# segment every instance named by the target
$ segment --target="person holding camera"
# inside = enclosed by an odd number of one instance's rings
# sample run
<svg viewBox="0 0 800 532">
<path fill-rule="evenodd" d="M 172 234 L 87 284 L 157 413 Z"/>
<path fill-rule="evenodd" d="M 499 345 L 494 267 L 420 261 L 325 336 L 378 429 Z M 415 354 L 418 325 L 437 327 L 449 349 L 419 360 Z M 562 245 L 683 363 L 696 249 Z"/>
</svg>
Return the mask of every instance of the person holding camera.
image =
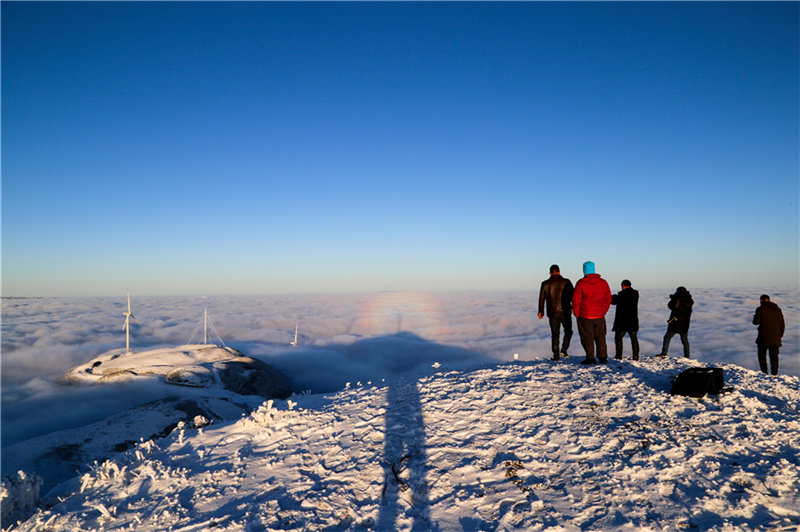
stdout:
<svg viewBox="0 0 800 532">
<path fill-rule="evenodd" d="M 657 357 L 667 357 L 670 340 L 675 334 L 679 335 L 682 343 L 685 358 L 690 358 L 690 348 L 688 338 L 688 334 L 693 304 L 694 303 L 690 293 L 685 287 L 679 286 L 674 294 L 670 295 L 670 300 L 668 306 L 671 312 L 668 321 L 668 328 L 663 340 L 662 352 Z"/>
</svg>

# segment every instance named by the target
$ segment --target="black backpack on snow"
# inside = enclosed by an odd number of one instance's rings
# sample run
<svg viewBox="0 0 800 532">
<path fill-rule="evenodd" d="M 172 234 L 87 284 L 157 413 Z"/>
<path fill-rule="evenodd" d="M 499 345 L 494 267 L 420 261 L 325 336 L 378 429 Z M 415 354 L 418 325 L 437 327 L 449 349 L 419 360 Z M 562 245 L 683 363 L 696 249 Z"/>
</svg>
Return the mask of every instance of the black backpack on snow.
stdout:
<svg viewBox="0 0 800 532">
<path fill-rule="evenodd" d="M 691 397 L 700 398 L 707 394 L 716 395 L 723 391 L 724 383 L 723 368 L 712 367 L 708 368 L 694 367 L 685 370 L 679 374 L 672 386 L 670 393 L 673 395 L 682 395 Z"/>
</svg>

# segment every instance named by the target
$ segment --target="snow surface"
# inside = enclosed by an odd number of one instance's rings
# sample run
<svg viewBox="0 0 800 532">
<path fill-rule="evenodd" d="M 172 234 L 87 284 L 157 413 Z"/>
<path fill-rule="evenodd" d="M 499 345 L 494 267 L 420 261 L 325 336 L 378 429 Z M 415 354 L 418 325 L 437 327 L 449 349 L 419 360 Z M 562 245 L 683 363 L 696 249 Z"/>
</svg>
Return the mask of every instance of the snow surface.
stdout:
<svg viewBox="0 0 800 532">
<path fill-rule="evenodd" d="M 723 365 L 730 393 L 698 399 L 668 395 L 672 378 L 696 361 L 648 358 L 585 368 L 575 356 L 560 362 L 544 360 L 489 365 L 471 370 L 447 371 L 445 365 L 425 377 L 352 387 L 333 394 L 296 396 L 286 401 L 269 401 L 240 420 L 196 429 L 184 425 L 162 440 L 148 441 L 101 464 L 51 495 L 61 501 L 19 525 L 18 530 L 340 530 L 487 530 L 672 529 L 733 530 L 761 528 L 795 530 L 800 524 L 800 379 L 793 376 L 769 376 L 733 365 Z"/>
</svg>

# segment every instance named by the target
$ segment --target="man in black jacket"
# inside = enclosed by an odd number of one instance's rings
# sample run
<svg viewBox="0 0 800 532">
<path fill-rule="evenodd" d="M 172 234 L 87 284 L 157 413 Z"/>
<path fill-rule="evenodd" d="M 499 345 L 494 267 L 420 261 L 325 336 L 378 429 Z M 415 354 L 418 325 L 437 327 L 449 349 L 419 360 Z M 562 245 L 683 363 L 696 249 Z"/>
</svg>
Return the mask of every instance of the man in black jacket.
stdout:
<svg viewBox="0 0 800 532">
<path fill-rule="evenodd" d="M 561 276 L 559 266 L 554 264 L 550 268 L 550 277 L 541 283 L 538 308 L 538 318 L 543 319 L 545 310 L 545 305 L 550 324 L 553 356 L 553 360 L 559 360 L 561 355 L 566 356 L 573 333 L 571 316 L 572 312 L 571 302 L 574 288 L 570 280 Z M 563 325 L 564 337 L 562 346 L 559 351 L 559 341 L 560 329 Z"/>
<path fill-rule="evenodd" d="M 662 357 L 666 357 L 668 353 L 668 349 L 671 338 L 676 334 L 679 334 L 683 347 L 685 358 L 690 358 L 690 348 L 688 338 L 688 334 L 693 304 L 693 300 L 689 291 L 684 287 L 680 285 L 670 297 L 668 307 L 671 312 L 668 321 L 668 329 L 663 340 L 662 352 L 657 356 Z"/>
<path fill-rule="evenodd" d="M 776 304 L 771 302 L 769 296 L 765 294 L 760 297 L 760 306 L 756 309 L 752 324 L 758 325 L 758 335 L 756 341 L 758 348 L 758 358 L 761 371 L 767 374 L 767 365 L 766 358 L 768 350 L 772 375 L 778 375 L 778 361 L 779 349 L 782 337 L 785 331 L 785 324 L 781 309 Z"/>
<path fill-rule="evenodd" d="M 612 305 L 616 305 L 616 312 L 612 330 L 616 332 L 614 337 L 615 341 L 616 352 L 615 359 L 622 360 L 623 343 L 622 340 L 626 333 L 630 336 L 632 349 L 632 360 L 639 360 L 639 345 L 637 334 L 639 328 L 638 313 L 638 304 L 639 294 L 637 290 L 633 289 L 630 281 L 626 279 L 621 282 L 621 286 L 622 290 L 617 294 L 612 296 Z"/>
</svg>

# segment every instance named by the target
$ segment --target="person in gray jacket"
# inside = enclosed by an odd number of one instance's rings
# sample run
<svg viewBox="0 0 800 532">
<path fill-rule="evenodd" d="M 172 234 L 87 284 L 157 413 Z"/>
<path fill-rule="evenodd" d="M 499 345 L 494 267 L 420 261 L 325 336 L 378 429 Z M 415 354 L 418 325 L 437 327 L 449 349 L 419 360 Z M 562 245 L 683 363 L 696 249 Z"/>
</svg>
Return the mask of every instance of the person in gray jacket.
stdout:
<svg viewBox="0 0 800 532">
<path fill-rule="evenodd" d="M 758 326 L 758 335 L 756 340 L 759 365 L 762 372 L 767 373 L 767 353 L 768 351 L 772 375 L 778 375 L 778 357 L 782 337 L 785 331 L 785 324 L 782 312 L 778 305 L 770 301 L 770 297 L 765 294 L 760 297 L 760 306 L 756 309 L 753 320 L 753 324 Z"/>
</svg>

